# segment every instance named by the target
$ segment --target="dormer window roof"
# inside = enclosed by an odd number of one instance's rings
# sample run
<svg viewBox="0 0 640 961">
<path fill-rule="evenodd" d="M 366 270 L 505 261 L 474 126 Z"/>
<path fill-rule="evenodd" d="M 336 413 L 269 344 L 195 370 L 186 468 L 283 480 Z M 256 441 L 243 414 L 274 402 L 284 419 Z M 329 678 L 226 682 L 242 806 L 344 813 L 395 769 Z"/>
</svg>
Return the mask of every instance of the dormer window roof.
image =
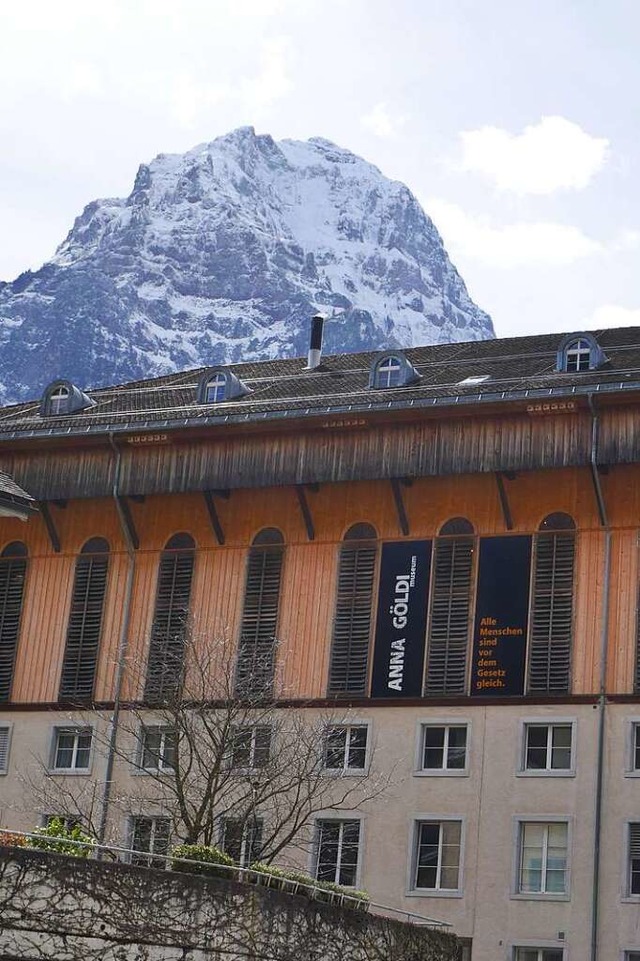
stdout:
<svg viewBox="0 0 640 961">
<path fill-rule="evenodd" d="M 40 409 L 41 416 L 45 417 L 66 416 L 95 406 L 95 402 L 83 391 L 71 382 L 67 380 L 57 380 L 50 384 L 45 390 L 42 397 Z"/>
<path fill-rule="evenodd" d="M 593 335 L 586 333 L 570 334 L 563 339 L 558 350 L 556 367 L 558 371 L 569 373 L 579 373 L 600 368 L 607 360 L 602 349 Z"/>
<path fill-rule="evenodd" d="M 420 375 L 403 354 L 396 352 L 381 354 L 375 359 L 370 372 L 369 385 L 370 389 L 389 389 L 407 386 L 420 379 Z"/>
<path fill-rule="evenodd" d="M 249 393 L 250 389 L 233 373 L 223 368 L 209 368 L 201 377 L 198 387 L 198 404 L 212 405 L 239 398 Z"/>
</svg>

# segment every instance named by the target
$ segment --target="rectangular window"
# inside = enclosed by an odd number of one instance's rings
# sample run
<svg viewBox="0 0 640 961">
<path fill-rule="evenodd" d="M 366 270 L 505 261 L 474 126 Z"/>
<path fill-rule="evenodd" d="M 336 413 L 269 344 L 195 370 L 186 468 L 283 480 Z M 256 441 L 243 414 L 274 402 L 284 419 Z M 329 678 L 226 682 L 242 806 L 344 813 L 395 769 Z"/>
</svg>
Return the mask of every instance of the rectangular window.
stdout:
<svg viewBox="0 0 640 961">
<path fill-rule="evenodd" d="M 270 756 L 272 731 L 268 725 L 253 725 L 235 728 L 232 733 L 231 742 L 231 767 L 237 769 L 256 769 L 265 767 L 269 763 Z"/>
<path fill-rule="evenodd" d="M 629 823 L 629 842 L 628 849 L 629 853 L 628 876 L 628 895 L 640 895 L 640 822 Z"/>
<path fill-rule="evenodd" d="M 467 725 L 438 725 L 424 724 L 422 728 L 421 763 L 422 770 L 429 771 L 462 771 L 466 769 L 467 761 Z"/>
<path fill-rule="evenodd" d="M 224 852 L 230 856 L 240 866 L 245 867 L 259 860 L 262 845 L 263 827 L 263 822 L 261 818 L 252 818 L 248 821 L 240 818 L 222 818 L 222 829 L 221 846 Z"/>
<path fill-rule="evenodd" d="M 173 769 L 175 762 L 176 738 L 174 729 L 168 727 L 154 726 L 149 726 L 141 728 L 140 741 L 140 767 L 145 770 L 152 770 L 165 771 Z"/>
<path fill-rule="evenodd" d="M 557 948 L 516 947 L 514 955 L 514 961 L 563 961 L 563 948 Z"/>
<path fill-rule="evenodd" d="M 517 892 L 523 894 L 567 894 L 567 886 L 568 826 L 566 822 L 521 822 L 520 831 L 519 866 Z"/>
<path fill-rule="evenodd" d="M 7 725 L 0 726 L 0 774 L 6 774 L 8 770 L 11 727 Z"/>
<path fill-rule="evenodd" d="M 529 723 L 525 725 L 523 769 L 527 771 L 561 771 L 572 770 L 572 723 L 546 724 Z"/>
<path fill-rule="evenodd" d="M 629 952 L 625 952 L 625 961 L 640 961 L 640 951 L 631 951 Z"/>
<path fill-rule="evenodd" d="M 640 771 L 640 723 L 634 723 L 632 730 L 632 747 L 631 770 L 636 771 Z"/>
<path fill-rule="evenodd" d="M 443 821 L 421 821 L 417 823 L 415 862 L 413 885 L 415 889 L 454 891 L 459 890 L 462 822 L 457 820 L 447 820 Z"/>
<path fill-rule="evenodd" d="M 361 771 L 365 769 L 367 749 L 367 741 L 368 729 L 366 725 L 349 725 L 345 726 L 332 726 L 327 729 L 325 742 L 324 761 L 324 767 L 329 770 L 350 770 Z"/>
<path fill-rule="evenodd" d="M 57 771 L 84 771 L 89 770 L 92 739 L 92 728 L 56 728 L 55 731 L 52 768 Z"/>
<path fill-rule="evenodd" d="M 315 876 L 319 880 L 333 882 L 351 887 L 356 885 L 360 838 L 360 820 L 356 819 L 341 820 L 331 819 L 324 819 L 317 822 L 317 840 Z"/>
<path fill-rule="evenodd" d="M 139 866 L 164 868 L 167 862 L 148 856 L 150 855 L 167 856 L 169 847 L 170 827 L 170 819 L 166 817 L 156 817 L 138 816 L 131 819 L 131 846 L 132 850 L 131 863 Z"/>
</svg>

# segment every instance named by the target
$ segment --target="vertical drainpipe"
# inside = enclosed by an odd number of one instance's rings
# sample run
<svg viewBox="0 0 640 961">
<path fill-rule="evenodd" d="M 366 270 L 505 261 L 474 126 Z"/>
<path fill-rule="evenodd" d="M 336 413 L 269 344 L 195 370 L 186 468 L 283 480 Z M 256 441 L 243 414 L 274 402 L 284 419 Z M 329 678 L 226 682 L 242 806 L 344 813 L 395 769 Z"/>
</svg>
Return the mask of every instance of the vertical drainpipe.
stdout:
<svg viewBox="0 0 640 961">
<path fill-rule="evenodd" d="M 605 530 L 605 547 L 603 571 L 603 601 L 601 629 L 599 693 L 598 700 L 598 729 L 595 808 L 594 823 L 593 880 L 591 924 L 591 961 L 598 961 L 599 911 L 600 870 L 603 799 L 604 787 L 604 762 L 606 707 L 606 677 L 608 649 L 610 598 L 611 538 L 611 530 L 598 471 L 597 458 L 599 419 L 592 393 L 587 396 L 592 419 L 592 431 L 590 465 L 601 525 Z"/>
<path fill-rule="evenodd" d="M 117 665 L 114 700 L 114 706 L 110 723 L 104 786 L 101 808 L 98 843 L 103 844 L 105 839 L 113 774 L 125 665 L 128 644 L 132 594 L 135 571 L 135 550 L 119 498 L 119 490 L 121 459 L 121 451 L 116 443 L 112 432 L 109 432 L 109 441 L 115 453 L 115 463 L 112 493 L 128 555 L 128 569 L 124 597 L 123 616 L 117 655 Z"/>
</svg>

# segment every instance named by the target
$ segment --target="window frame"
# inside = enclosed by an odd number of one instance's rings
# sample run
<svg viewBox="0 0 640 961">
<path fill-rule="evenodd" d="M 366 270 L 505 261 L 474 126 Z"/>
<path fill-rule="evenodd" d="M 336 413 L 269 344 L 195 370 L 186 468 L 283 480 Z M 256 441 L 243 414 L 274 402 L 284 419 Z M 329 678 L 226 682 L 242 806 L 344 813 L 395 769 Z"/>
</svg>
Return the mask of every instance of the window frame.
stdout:
<svg viewBox="0 0 640 961">
<path fill-rule="evenodd" d="M 632 903 L 636 904 L 640 903 L 640 893 L 631 893 L 631 825 L 636 824 L 640 825 L 640 815 L 637 820 L 625 819 L 623 828 L 624 832 L 623 843 L 623 852 L 624 856 L 623 867 L 623 873 L 622 894 L 621 901 L 624 903 Z"/>
<path fill-rule="evenodd" d="M 359 828 L 358 849 L 354 885 L 345 885 L 357 890 L 362 886 L 363 866 L 365 847 L 365 816 L 358 810 L 342 810 L 338 811 L 330 810 L 315 812 L 313 824 L 313 843 L 309 846 L 308 873 L 312 878 L 317 879 L 317 873 L 320 849 L 320 822 L 332 821 L 334 822 L 359 821 Z"/>
<path fill-rule="evenodd" d="M 174 754 L 176 749 L 176 730 L 171 725 L 156 723 L 142 723 L 138 730 L 133 773 L 144 775 L 149 774 L 170 774 L 174 772 L 174 767 L 160 763 L 155 766 L 144 765 L 145 745 L 145 739 L 148 732 L 155 731 L 160 733 L 161 743 L 157 761 L 162 762 L 166 751 L 165 740 L 167 734 L 173 734 L 174 740 Z"/>
<path fill-rule="evenodd" d="M 624 776 L 630 778 L 640 778 L 640 765 L 635 767 L 636 743 L 636 738 L 638 741 L 638 749 L 640 752 L 640 716 L 631 716 L 626 718 L 625 747 L 625 755 Z"/>
<path fill-rule="evenodd" d="M 244 820 L 238 817 L 228 816 L 221 816 L 219 823 L 219 848 L 230 857 L 232 856 L 225 846 L 225 836 L 228 824 L 235 823 L 242 824 L 242 830 L 240 838 L 240 858 L 233 862 L 241 868 L 248 868 L 256 859 L 256 853 L 259 860 L 260 850 L 256 851 L 256 836 L 260 846 L 262 846 L 264 835 L 265 818 L 261 816 L 256 816 L 250 820 Z M 250 837 L 250 828 L 255 830 L 254 836 Z M 230 871 L 227 878 L 232 879 L 233 875 Z M 259 826 L 258 831 L 254 829 Z"/>
<path fill-rule="evenodd" d="M 409 847 L 410 857 L 408 858 L 405 897 L 456 898 L 461 899 L 464 895 L 464 869 L 465 859 L 467 816 L 459 814 L 428 813 L 415 813 L 411 818 L 409 836 Z M 417 879 L 417 868 L 420 827 L 423 823 L 437 823 L 441 825 L 445 822 L 456 822 L 460 824 L 460 846 L 458 868 L 458 885 L 457 889 L 431 888 L 418 888 L 414 883 Z"/>
<path fill-rule="evenodd" d="M 576 769 L 577 717 L 554 716 L 549 718 L 530 716 L 519 719 L 519 751 L 516 769 L 516 777 L 576 777 Z M 529 727 L 538 727 L 571 726 L 570 766 L 566 768 L 558 768 L 530 769 L 526 767 L 527 742 L 527 732 Z"/>
<path fill-rule="evenodd" d="M 228 377 L 223 371 L 218 371 L 212 373 L 203 383 L 203 403 L 206 405 L 214 405 L 222 403 L 228 400 Z M 215 390 L 215 397 L 213 400 L 208 396 L 211 390 Z M 216 382 L 214 388 L 212 385 L 214 381 Z M 217 395 L 221 390 L 221 396 Z"/>
<path fill-rule="evenodd" d="M 534 942 L 530 941 L 521 941 L 512 944 L 510 954 L 511 961 L 518 961 L 518 951 L 522 949 L 527 950 L 548 951 L 547 950 L 561 951 L 562 961 L 566 961 L 566 943 L 558 940 L 553 941 L 536 939 Z"/>
<path fill-rule="evenodd" d="M 228 769 L 237 775 L 263 771 L 271 761 L 273 753 L 274 729 L 273 724 L 256 722 L 252 724 L 233 725 L 231 729 L 227 763 Z M 234 764 L 234 753 L 235 749 L 234 738 L 244 731 L 251 731 L 249 765 Z M 257 729 L 267 729 L 269 733 L 269 752 L 264 764 L 259 765 L 255 764 L 256 755 Z"/>
<path fill-rule="evenodd" d="M 128 849 L 125 856 L 128 863 L 134 866 L 145 867 L 160 864 L 166 869 L 169 863 L 169 853 L 171 848 L 172 825 L 170 816 L 164 814 L 133 814 L 128 817 L 127 831 L 128 843 Z M 148 851 L 137 850 L 133 848 L 135 832 L 135 823 L 139 820 L 152 821 L 152 844 Z M 156 833 L 155 823 L 160 820 L 168 823 L 167 843 L 167 851 L 165 855 L 157 855 L 153 849 Z M 141 863 L 143 858 L 149 858 L 150 864 Z"/>
<path fill-rule="evenodd" d="M 70 776 L 86 776 L 91 774 L 95 741 L 93 726 L 73 724 L 55 725 L 52 730 L 48 770 L 48 774 Z M 88 734 L 90 735 L 89 756 L 87 766 L 83 767 L 72 766 L 68 767 L 58 767 L 56 763 L 59 749 L 59 738 L 61 734 L 73 734 L 75 738 Z M 72 749 L 72 759 L 77 758 L 78 748 L 76 742 Z"/>
<path fill-rule="evenodd" d="M 0 777 L 8 775 L 10 762 L 13 730 L 13 722 L 9 721 L 9 722 L 2 721 L 0 724 L 0 732 L 5 731 L 7 732 L 6 754 L 6 762 L 4 766 L 0 766 Z"/>
<path fill-rule="evenodd" d="M 573 818 L 569 816 L 560 816 L 556 814 L 528 814 L 513 816 L 513 858 L 511 899 L 520 900 L 545 901 L 569 901 L 571 897 L 572 851 Z M 565 892 L 534 891 L 528 892 L 520 890 L 520 880 L 523 828 L 527 824 L 566 824 L 567 833 L 565 871 Z M 540 946 L 537 941 L 534 946 Z"/>
<path fill-rule="evenodd" d="M 353 719 L 343 724 L 327 724 L 323 731 L 322 754 L 323 759 L 322 770 L 325 775 L 336 777 L 363 777 L 368 775 L 372 748 L 371 743 L 371 734 L 372 724 L 370 720 Z M 327 748 L 327 741 L 329 733 L 332 729 L 343 729 L 349 732 L 355 728 L 364 728 L 366 732 L 366 738 L 364 764 L 363 768 L 355 767 L 350 767 L 345 764 L 341 767 L 328 767 L 325 763 Z M 350 745 L 346 741 L 343 760 L 348 760 L 347 755 Z"/>
<path fill-rule="evenodd" d="M 450 716 L 446 717 L 437 717 L 419 718 L 416 723 L 416 731 L 413 775 L 417 777 L 468 777 L 470 773 L 470 752 L 472 725 L 471 720 L 466 717 L 456 718 Z M 443 727 L 447 729 L 453 727 L 466 727 L 465 765 L 460 768 L 427 768 L 423 767 L 424 755 L 424 734 L 427 727 Z M 448 747 L 448 738 L 445 738 L 447 749 Z"/>
</svg>

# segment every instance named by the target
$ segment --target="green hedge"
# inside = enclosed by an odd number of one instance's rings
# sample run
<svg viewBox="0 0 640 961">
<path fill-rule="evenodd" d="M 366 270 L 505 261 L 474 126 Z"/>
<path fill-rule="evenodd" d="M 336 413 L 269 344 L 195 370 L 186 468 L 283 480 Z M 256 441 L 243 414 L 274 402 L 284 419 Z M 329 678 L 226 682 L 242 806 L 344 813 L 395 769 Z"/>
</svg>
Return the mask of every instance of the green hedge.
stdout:
<svg viewBox="0 0 640 961">
<path fill-rule="evenodd" d="M 36 837 L 31 837 L 26 840 L 26 846 L 46 851 L 65 854 L 83 858 L 89 857 L 95 844 L 95 839 L 83 832 L 78 824 L 69 830 L 60 818 L 52 818 L 46 827 L 36 828 L 33 833 Z"/>
<path fill-rule="evenodd" d="M 184 844 L 173 847 L 171 854 L 171 866 L 173 870 L 197 874 L 213 875 L 221 877 L 234 878 L 234 872 L 230 869 L 235 866 L 234 860 L 218 847 L 198 844 Z"/>
</svg>

